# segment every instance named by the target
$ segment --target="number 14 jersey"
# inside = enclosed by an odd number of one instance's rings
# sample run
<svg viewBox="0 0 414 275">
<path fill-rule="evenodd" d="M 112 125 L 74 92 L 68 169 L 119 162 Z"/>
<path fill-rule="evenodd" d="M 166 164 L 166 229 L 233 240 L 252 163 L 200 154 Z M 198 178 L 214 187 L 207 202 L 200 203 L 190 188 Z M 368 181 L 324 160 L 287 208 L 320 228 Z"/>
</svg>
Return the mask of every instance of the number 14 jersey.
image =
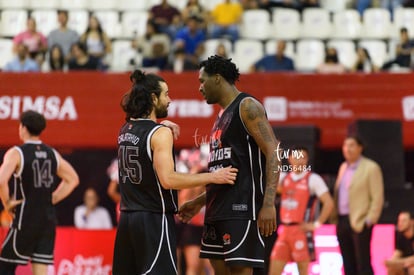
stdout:
<svg viewBox="0 0 414 275">
<path fill-rule="evenodd" d="M 21 204 L 16 207 L 15 217 L 13 223 L 14 228 L 20 229 L 27 224 L 32 227 L 39 226 L 44 226 L 45 224 L 56 223 L 56 218 L 54 206 L 52 204 L 52 193 L 56 188 L 58 182 L 57 171 L 58 163 L 55 150 L 39 141 L 30 141 L 15 147 L 19 153 L 21 160 L 19 170 L 15 172 L 14 176 L 13 197 L 18 200 L 24 200 Z"/>
</svg>

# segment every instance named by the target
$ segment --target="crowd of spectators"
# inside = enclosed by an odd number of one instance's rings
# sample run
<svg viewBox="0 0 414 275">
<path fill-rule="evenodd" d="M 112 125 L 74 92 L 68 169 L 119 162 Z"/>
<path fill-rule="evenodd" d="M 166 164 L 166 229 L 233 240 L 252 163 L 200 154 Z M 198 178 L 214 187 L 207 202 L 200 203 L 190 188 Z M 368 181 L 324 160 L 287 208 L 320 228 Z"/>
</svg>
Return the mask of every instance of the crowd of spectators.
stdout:
<svg viewBox="0 0 414 275">
<path fill-rule="evenodd" d="M 189 0 L 184 8 L 180 10 L 167 0 L 162 0 L 160 4 L 154 5 L 148 9 L 148 20 L 145 34 L 131 39 L 131 48 L 142 58 L 138 60 L 132 58 L 129 62 L 130 66 L 149 68 L 157 70 L 170 70 L 177 73 L 190 70 L 197 70 L 200 60 L 206 58 L 206 47 L 205 42 L 210 39 L 221 39 L 225 41 L 230 41 L 233 48 L 235 43 L 240 37 L 240 29 L 244 10 L 263 9 L 270 11 L 281 7 L 295 9 L 302 13 L 305 8 L 320 7 L 319 0 L 223 0 L 210 10 L 203 7 L 198 0 Z M 27 29 L 13 38 L 13 52 L 17 56 L 1 69 L 5 71 L 21 72 L 30 71 L 104 70 L 110 69 L 111 58 L 118 58 L 112 54 L 112 41 L 101 24 L 97 16 L 91 13 L 88 24 L 83 34 L 68 28 L 68 12 L 64 10 L 57 10 L 59 27 L 46 35 L 36 30 L 36 20 L 30 16 L 27 21 Z M 395 59 L 386 61 L 382 67 L 373 64 L 368 49 L 361 47 L 356 47 L 355 53 L 357 57 L 355 64 L 350 68 L 343 65 L 338 57 L 338 50 L 333 47 L 326 47 L 325 61 L 316 68 L 315 72 L 326 73 L 363 72 L 374 72 L 382 70 L 389 70 L 397 66 L 410 69 L 412 65 L 411 58 L 414 47 L 414 41 L 410 40 L 407 28 L 401 28 L 401 39 L 396 50 Z M 281 71 L 295 71 L 295 60 L 284 53 L 287 41 L 277 41 L 275 54 L 266 55 L 254 62 L 250 67 L 250 72 Z M 379 7 L 390 9 L 391 13 L 397 7 L 414 7 L 414 1 L 404 0 L 355 0 L 349 1 L 349 8 L 355 8 L 362 14 L 366 8 Z M 231 52 L 220 42 L 214 53 L 232 58 Z"/>
</svg>

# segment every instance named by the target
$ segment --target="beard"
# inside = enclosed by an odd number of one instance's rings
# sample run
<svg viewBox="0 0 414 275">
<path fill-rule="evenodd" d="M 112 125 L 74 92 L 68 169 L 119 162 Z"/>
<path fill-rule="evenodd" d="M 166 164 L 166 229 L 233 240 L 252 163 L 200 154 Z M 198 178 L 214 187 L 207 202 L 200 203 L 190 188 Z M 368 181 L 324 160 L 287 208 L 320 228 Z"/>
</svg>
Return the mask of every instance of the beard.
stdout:
<svg viewBox="0 0 414 275">
<path fill-rule="evenodd" d="M 168 106 L 157 106 L 155 110 L 156 117 L 159 118 L 163 118 L 167 117 L 168 113 Z"/>
</svg>

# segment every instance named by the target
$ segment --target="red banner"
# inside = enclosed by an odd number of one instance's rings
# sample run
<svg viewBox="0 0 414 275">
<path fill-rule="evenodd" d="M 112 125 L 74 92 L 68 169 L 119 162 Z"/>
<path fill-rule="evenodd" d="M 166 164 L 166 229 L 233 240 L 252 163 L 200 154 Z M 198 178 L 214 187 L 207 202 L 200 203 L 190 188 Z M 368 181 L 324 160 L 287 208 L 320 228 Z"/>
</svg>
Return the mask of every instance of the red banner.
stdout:
<svg viewBox="0 0 414 275">
<path fill-rule="evenodd" d="M 57 232 L 55 251 L 55 266 L 49 266 L 49 275 L 81 275 L 92 274 L 107 275 L 112 274 L 112 269 L 113 251 L 115 236 L 115 230 L 79 230 L 72 228 L 68 228 L 58 227 Z M 309 274 L 343 274 L 343 261 L 339 248 L 334 225 L 324 225 L 315 232 L 315 247 L 317 255 L 317 261 L 311 263 L 309 270 Z M 384 264 L 384 260 L 390 257 L 394 250 L 394 243 L 395 225 L 377 225 L 374 227 L 371 245 L 372 257 L 371 261 L 376 275 L 385 275 L 387 274 Z M 297 269 L 295 264 L 288 264 L 285 269 L 283 275 L 298 274 Z M 26 266 L 19 266 L 16 273 L 18 275 L 31 274 L 30 265 Z M 3 228 L 0 231 L 0 240 L 3 240 L 8 230 Z"/>
<path fill-rule="evenodd" d="M 414 84 L 412 74 L 357 74 L 335 75 L 271 74 L 251 74 L 241 76 L 241 80 L 236 84 L 239 90 L 250 93 L 263 102 L 271 122 L 274 126 L 283 125 L 315 125 L 321 129 L 321 147 L 339 147 L 346 133 L 348 125 L 356 119 L 386 119 L 401 120 L 403 124 L 403 139 L 405 147 L 414 147 Z M 34 109 L 44 113 L 49 122 L 43 138 L 45 142 L 54 146 L 83 147 L 115 147 L 118 130 L 125 118 L 119 104 L 122 96 L 130 88 L 129 74 L 80 73 L 23 74 L 0 73 L 0 147 L 8 147 L 18 142 L 17 130 L 19 113 L 27 109 Z M 176 147 L 190 147 L 208 139 L 209 132 L 219 108 L 206 104 L 198 91 L 198 72 L 175 75 L 170 73 L 163 74 L 168 83 L 171 97 L 173 101 L 169 108 L 169 118 L 181 125 L 181 136 L 176 143 Z"/>
</svg>

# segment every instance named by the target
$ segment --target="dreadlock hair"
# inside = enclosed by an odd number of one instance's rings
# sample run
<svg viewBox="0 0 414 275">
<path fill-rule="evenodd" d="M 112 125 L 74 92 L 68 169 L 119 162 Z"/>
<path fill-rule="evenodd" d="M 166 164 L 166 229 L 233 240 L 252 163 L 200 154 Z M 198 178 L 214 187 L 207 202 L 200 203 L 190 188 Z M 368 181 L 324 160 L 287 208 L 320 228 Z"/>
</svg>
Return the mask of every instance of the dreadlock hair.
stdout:
<svg viewBox="0 0 414 275">
<path fill-rule="evenodd" d="M 130 91 L 126 93 L 123 97 L 121 102 L 121 106 L 123 110 L 126 114 L 126 120 L 129 120 L 131 118 L 143 118 L 149 116 L 153 108 L 152 93 L 159 97 L 161 93 L 161 89 L 160 82 L 165 82 L 165 80 L 159 76 L 151 73 L 150 74 L 146 74 L 140 70 L 136 70 L 130 75 L 130 79 L 133 84 Z"/>
<path fill-rule="evenodd" d="M 238 82 L 240 74 L 239 70 L 233 62 L 230 61 L 233 59 L 227 59 L 223 57 L 216 55 L 209 57 L 208 59 L 201 62 L 199 67 L 202 68 L 204 67 L 204 71 L 210 76 L 216 74 L 218 74 L 222 76 L 226 81 L 232 85 L 234 85 L 237 80 Z"/>
<path fill-rule="evenodd" d="M 32 110 L 28 110 L 28 111 L 23 112 L 20 117 L 20 123 L 24 126 L 25 126 L 29 133 L 33 136 L 39 136 L 41 133 L 46 127 L 46 121 L 45 117 L 41 114 L 37 112 Z"/>
</svg>

